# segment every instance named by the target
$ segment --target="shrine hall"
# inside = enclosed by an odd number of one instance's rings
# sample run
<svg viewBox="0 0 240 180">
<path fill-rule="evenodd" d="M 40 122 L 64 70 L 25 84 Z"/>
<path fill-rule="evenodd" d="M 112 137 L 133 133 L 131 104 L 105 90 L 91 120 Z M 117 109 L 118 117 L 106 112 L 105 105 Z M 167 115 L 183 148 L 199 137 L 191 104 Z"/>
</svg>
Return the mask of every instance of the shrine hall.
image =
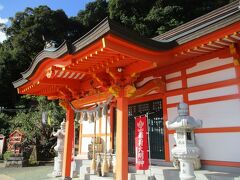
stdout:
<svg viewBox="0 0 240 180">
<path fill-rule="evenodd" d="M 49 100 L 59 99 L 60 103 L 66 110 L 66 121 L 62 176 L 65 180 L 71 178 L 72 149 L 76 146 L 74 142 L 74 121 L 80 122 L 78 142 L 78 152 L 77 157 L 81 159 L 87 159 L 98 151 L 106 154 L 115 156 L 115 176 L 117 180 L 128 180 L 129 164 L 135 162 L 135 119 L 140 116 L 147 115 L 149 123 L 149 143 L 151 159 L 151 163 L 159 166 L 164 165 L 170 165 L 173 158 L 171 150 L 176 144 L 173 135 L 175 131 L 167 129 L 165 121 L 173 120 L 177 115 L 177 105 L 182 101 L 189 105 L 189 114 L 195 118 L 203 121 L 202 128 L 194 129 L 196 143 L 200 150 L 200 161 L 203 167 L 210 167 L 240 170 L 240 158 L 239 154 L 240 142 L 240 16 L 239 1 L 235 1 L 229 4 L 184 24 L 160 35 L 152 38 L 141 37 L 135 32 L 107 18 L 102 21 L 86 34 L 72 43 L 64 42 L 59 46 L 46 47 L 33 59 L 32 63 L 26 71 L 21 73 L 22 77 L 13 83 L 19 94 L 27 94 L 37 96 L 47 96 Z M 99 145 L 93 154 L 89 153 L 89 146 L 92 142 L 92 138 L 99 138 Z M 96 118 L 96 114 L 99 109 L 103 110 L 102 116 Z"/>
</svg>

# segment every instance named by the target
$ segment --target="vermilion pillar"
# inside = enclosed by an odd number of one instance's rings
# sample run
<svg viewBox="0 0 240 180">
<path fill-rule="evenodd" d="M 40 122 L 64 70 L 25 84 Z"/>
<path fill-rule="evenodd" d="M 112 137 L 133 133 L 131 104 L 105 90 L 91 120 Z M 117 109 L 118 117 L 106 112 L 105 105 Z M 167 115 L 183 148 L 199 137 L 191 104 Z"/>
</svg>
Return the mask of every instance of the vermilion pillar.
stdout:
<svg viewBox="0 0 240 180">
<path fill-rule="evenodd" d="M 71 179 L 70 175 L 71 173 L 71 165 L 72 151 L 74 135 L 74 111 L 69 107 L 67 107 L 66 112 L 66 127 L 65 134 L 64 151 L 63 170 L 63 174 L 62 176 L 64 179 L 65 180 Z"/>
<path fill-rule="evenodd" d="M 127 98 L 123 97 L 119 97 L 118 99 L 117 97 L 117 116 L 116 139 L 116 165 L 116 179 L 119 180 L 127 180 L 128 178 L 128 105 Z"/>
</svg>

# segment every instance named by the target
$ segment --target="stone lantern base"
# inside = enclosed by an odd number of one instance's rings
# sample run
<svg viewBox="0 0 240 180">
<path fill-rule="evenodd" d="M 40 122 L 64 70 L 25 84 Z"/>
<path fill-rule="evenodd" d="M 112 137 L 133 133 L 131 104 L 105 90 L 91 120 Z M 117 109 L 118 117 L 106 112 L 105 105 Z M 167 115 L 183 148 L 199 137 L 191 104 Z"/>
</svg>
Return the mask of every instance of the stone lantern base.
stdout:
<svg viewBox="0 0 240 180">
<path fill-rule="evenodd" d="M 179 176 L 181 180 L 195 180 L 196 176 L 194 175 L 194 171 L 193 160 L 195 159 L 183 158 L 179 158 L 180 164 L 180 172 Z"/>
</svg>

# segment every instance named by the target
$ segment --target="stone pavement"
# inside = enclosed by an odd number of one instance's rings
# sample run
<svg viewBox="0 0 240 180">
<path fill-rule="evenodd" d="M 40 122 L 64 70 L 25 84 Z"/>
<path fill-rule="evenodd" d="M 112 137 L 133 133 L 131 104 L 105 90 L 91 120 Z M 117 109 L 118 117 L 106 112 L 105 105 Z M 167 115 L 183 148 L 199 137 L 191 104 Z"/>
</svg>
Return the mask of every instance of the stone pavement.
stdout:
<svg viewBox="0 0 240 180">
<path fill-rule="evenodd" d="M 0 163 L 0 180 L 48 180 L 55 179 L 53 180 L 62 179 L 60 178 L 50 178 L 46 175 L 49 174 L 52 172 L 53 166 L 40 166 L 32 167 L 14 168 L 4 168 L 4 164 L 2 163 Z"/>
<path fill-rule="evenodd" d="M 62 177 L 54 178 L 47 176 L 51 174 L 53 170 L 53 166 L 51 165 L 40 166 L 30 167 L 17 168 L 13 167 L 7 168 L 4 167 L 4 163 L 0 163 L 0 180 L 62 180 Z M 91 179 L 98 180 L 100 177 L 100 180 L 111 179 L 113 179 L 109 177 L 107 178 L 102 177 L 92 176 L 91 175 Z M 79 178 L 73 178 L 73 180 L 79 180 Z M 88 178 L 90 179 L 89 176 Z"/>
<path fill-rule="evenodd" d="M 46 176 L 51 173 L 53 169 L 53 166 L 49 165 L 32 167 L 14 168 L 4 168 L 4 164 L 0 162 L 0 180 L 61 180 L 61 178 L 53 178 Z M 196 180 L 240 180 L 240 172 L 238 173 L 229 173 L 217 172 L 205 170 L 199 170 L 194 172 L 197 177 Z M 179 180 L 178 175 L 179 171 L 171 167 L 155 166 L 152 167 L 152 173 L 156 175 L 155 176 L 157 180 Z M 145 175 L 139 171 L 138 174 L 132 173 L 129 174 L 129 180 L 148 180 L 147 174 L 150 174 L 146 170 Z M 92 180 L 109 180 L 114 178 L 106 177 L 100 177 L 90 175 L 92 176 L 85 179 Z M 79 178 L 74 178 L 74 180 L 79 180 Z"/>
</svg>

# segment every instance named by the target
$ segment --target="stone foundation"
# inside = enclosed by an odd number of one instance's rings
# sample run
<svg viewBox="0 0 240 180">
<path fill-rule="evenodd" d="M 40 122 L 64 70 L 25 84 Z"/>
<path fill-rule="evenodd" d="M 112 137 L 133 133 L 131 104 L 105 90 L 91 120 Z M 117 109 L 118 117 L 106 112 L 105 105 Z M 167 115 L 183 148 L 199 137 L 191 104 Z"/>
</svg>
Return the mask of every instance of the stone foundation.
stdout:
<svg viewBox="0 0 240 180">
<path fill-rule="evenodd" d="M 26 167 L 28 164 L 28 160 L 24 159 L 24 157 L 9 157 L 8 160 L 5 161 L 5 167 Z"/>
</svg>

